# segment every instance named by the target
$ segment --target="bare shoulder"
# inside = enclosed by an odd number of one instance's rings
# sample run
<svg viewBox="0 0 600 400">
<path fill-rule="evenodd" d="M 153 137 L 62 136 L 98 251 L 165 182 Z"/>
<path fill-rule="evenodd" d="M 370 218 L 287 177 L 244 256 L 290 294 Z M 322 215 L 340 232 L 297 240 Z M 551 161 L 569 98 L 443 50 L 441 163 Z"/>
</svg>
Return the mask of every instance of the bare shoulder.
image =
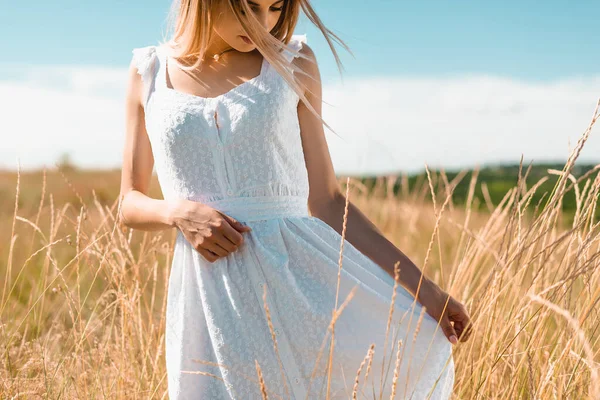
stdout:
<svg viewBox="0 0 600 400">
<path fill-rule="evenodd" d="M 303 56 L 294 58 L 295 65 L 305 72 L 297 74 L 297 78 L 299 82 L 307 87 L 309 91 L 314 93 L 321 84 L 320 77 L 320 73 L 317 58 L 312 48 L 307 43 L 303 43 L 299 53 Z"/>
<path fill-rule="evenodd" d="M 302 43 L 302 46 L 299 52 L 303 57 L 296 57 L 294 61 L 299 67 L 308 72 L 318 72 L 319 68 L 318 69 L 318 64 L 315 53 L 311 47 L 307 43 Z"/>
<path fill-rule="evenodd" d="M 301 47 L 300 52 L 301 53 L 305 55 L 310 56 L 311 58 L 316 60 L 316 57 L 314 52 L 312 48 L 308 44 L 303 42 Z"/>
</svg>

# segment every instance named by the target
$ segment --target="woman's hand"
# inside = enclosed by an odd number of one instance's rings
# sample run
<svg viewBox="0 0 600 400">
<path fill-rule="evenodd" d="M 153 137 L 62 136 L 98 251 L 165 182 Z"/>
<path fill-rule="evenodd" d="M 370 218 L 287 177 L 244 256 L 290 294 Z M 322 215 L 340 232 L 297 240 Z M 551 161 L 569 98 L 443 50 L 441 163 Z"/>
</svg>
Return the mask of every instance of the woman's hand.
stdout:
<svg viewBox="0 0 600 400">
<path fill-rule="evenodd" d="M 459 341 L 465 342 L 469 337 L 472 331 L 472 324 L 468 313 L 465 306 L 451 296 L 431 281 L 429 285 L 422 286 L 417 300 L 426 308 L 426 312 L 432 316 L 436 321 L 440 321 L 440 327 L 451 343 L 455 344 Z"/>
<path fill-rule="evenodd" d="M 238 249 L 243 243 L 244 239 L 241 233 L 252 230 L 249 226 L 245 225 L 233 218 L 211 207 L 201 203 L 183 199 L 173 202 L 172 217 L 172 225 L 179 229 L 184 236 L 203 257 L 211 263 L 222 257 L 226 256 L 230 253 Z"/>
</svg>

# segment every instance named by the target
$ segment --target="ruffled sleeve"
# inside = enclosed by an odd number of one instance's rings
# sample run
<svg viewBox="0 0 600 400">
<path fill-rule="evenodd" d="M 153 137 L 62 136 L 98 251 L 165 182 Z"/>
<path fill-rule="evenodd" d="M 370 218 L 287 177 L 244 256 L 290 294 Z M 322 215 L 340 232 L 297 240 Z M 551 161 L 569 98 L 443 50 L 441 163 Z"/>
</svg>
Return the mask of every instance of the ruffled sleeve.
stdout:
<svg viewBox="0 0 600 400">
<path fill-rule="evenodd" d="M 156 51 L 156 46 L 151 45 L 146 47 L 134 48 L 132 51 L 132 60 L 138 71 L 138 73 L 142 78 L 144 93 L 144 107 L 151 87 L 154 82 L 155 69 L 157 56 Z"/>
<path fill-rule="evenodd" d="M 288 45 L 294 53 L 287 52 L 290 61 L 294 58 L 298 57 L 297 51 L 298 52 L 302 49 L 303 43 L 307 43 L 307 35 L 305 34 L 295 34 L 297 35 L 292 35 L 292 37 Z"/>
</svg>

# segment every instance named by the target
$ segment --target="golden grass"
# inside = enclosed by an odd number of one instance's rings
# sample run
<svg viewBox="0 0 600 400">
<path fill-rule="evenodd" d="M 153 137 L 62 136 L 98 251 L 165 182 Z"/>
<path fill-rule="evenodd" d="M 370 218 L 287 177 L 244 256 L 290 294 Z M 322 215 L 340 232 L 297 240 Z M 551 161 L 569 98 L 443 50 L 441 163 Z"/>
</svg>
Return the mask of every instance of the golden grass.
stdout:
<svg viewBox="0 0 600 400">
<path fill-rule="evenodd" d="M 598 167 L 578 179 L 570 173 L 599 115 L 599 101 L 590 124 L 581 137 L 562 171 L 548 170 L 560 178 L 544 204 L 531 204 L 532 196 L 546 177 L 528 187 L 527 170 L 499 204 L 491 204 L 484 182 L 480 184 L 490 213 L 475 212 L 472 208 L 478 173 L 471 176 L 469 195 L 464 205 L 454 205 L 451 194 L 462 174 L 449 183 L 443 170 L 435 176 L 427 169 L 427 186 L 408 189 L 406 177 L 402 177 L 400 194 L 392 194 L 395 177 L 381 177 L 371 194 L 356 180 L 345 179 L 346 198 L 354 203 L 432 279 L 467 306 L 474 321 L 474 331 L 470 340 L 453 347 L 456 372 L 454 399 L 600 399 L 600 256 L 597 208 L 600 190 L 600 175 Z M 2 358 L 0 398 L 111 398 L 168 398 L 164 360 L 164 334 L 166 293 L 174 232 L 135 232 L 117 224 L 117 200 L 104 204 L 92 190 L 91 200 L 80 194 L 86 186 L 70 184 L 66 193 L 56 183 L 48 186 L 44 171 L 36 207 L 20 193 L 22 173 L 17 172 L 15 199 L 11 212 L 1 209 L 0 254 L 1 298 L 0 309 L 0 334 Z M 365 347 L 365 357 L 349 380 L 348 399 L 368 398 L 367 381 L 373 368 L 392 368 L 392 391 L 407 383 L 398 381 L 399 364 L 412 358 L 403 352 L 408 339 L 391 338 L 394 350 L 381 365 L 372 365 L 376 346 Z M 319 353 L 332 364 L 336 321 L 352 298 L 354 291 L 338 306 L 337 291 L 335 307 Z M 561 198 L 572 189 L 576 194 L 577 208 L 573 222 L 567 225 L 561 217 Z M 258 358 L 255 371 L 240 371 L 259 386 L 264 398 L 277 398 L 263 376 Z M 271 323 L 266 288 L 262 299 L 276 353 L 278 341 Z M 401 266 L 395 263 L 396 283 L 390 297 L 391 318 Z M 338 283 L 343 263 L 343 240 L 340 244 Z M 329 354 L 321 354 L 328 339 L 331 343 Z M 384 349 L 387 345 L 391 321 L 389 317 Z M 411 372 L 409 379 L 418 379 L 419 371 Z M 418 329 L 424 314 L 416 322 Z"/>
</svg>

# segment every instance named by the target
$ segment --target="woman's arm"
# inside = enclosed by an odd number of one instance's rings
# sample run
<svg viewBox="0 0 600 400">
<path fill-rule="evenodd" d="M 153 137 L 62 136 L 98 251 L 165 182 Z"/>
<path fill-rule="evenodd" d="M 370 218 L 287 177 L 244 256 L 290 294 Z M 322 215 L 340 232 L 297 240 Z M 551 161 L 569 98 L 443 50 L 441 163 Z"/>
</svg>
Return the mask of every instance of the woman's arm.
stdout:
<svg viewBox="0 0 600 400">
<path fill-rule="evenodd" d="M 334 171 L 324 134 L 323 125 L 310 111 L 301 100 L 298 106 L 298 113 L 304 153 L 310 185 L 309 200 L 309 208 L 312 215 L 321 219 L 341 234 L 345 204 L 345 197 L 341 192 Z M 422 273 L 399 249 L 395 247 L 357 207 L 349 203 L 346 239 L 359 250 L 379 265 L 394 278 L 394 264 L 399 260 L 401 270 L 400 277 L 402 285 L 415 294 Z M 298 65 L 314 78 L 314 80 L 302 76 L 298 78 L 306 87 L 305 95 L 320 115 L 322 108 L 322 86 L 320 82 L 320 75 L 317 62 L 314 54 L 308 45 L 304 44 L 301 51 L 316 62 L 312 63 L 302 58 L 296 58 Z M 420 291 L 429 286 L 434 286 L 431 281 L 424 276 Z"/>
<path fill-rule="evenodd" d="M 346 239 L 356 248 L 371 259 L 394 278 L 394 263 L 400 261 L 400 283 L 415 296 L 418 301 L 426 307 L 428 313 L 440 322 L 441 329 L 452 343 L 456 343 L 457 336 L 463 341 L 467 339 L 471 331 L 470 319 L 464 306 L 423 275 L 421 270 L 383 235 L 369 219 L 355 206 L 350 201 L 347 219 Z M 298 114 L 301 131 L 302 143 L 310 187 L 308 205 L 312 215 L 322 220 L 341 234 L 346 198 L 341 192 L 334 171 L 323 128 L 322 122 L 312 114 L 306 105 L 301 100 L 298 105 Z M 313 108 L 321 115 L 322 105 L 322 88 L 319 70 L 315 55 L 310 47 L 304 44 L 301 50 L 310 60 L 298 57 L 294 61 L 314 79 L 301 75 L 298 79 L 306 88 L 305 95 Z"/>
<path fill-rule="evenodd" d="M 348 202 L 347 227 L 345 237 L 356 248 L 376 263 L 390 275 L 394 278 L 394 264 L 400 260 L 400 282 L 415 296 L 421 278 L 422 272 L 405 254 L 386 238 L 383 234 L 352 202 Z M 338 191 L 335 197 L 317 207 L 311 208 L 311 213 L 325 222 L 341 234 L 346 200 L 344 195 Z M 424 297 L 430 297 L 433 291 L 438 291 L 439 287 L 423 275 L 417 299 L 423 304 Z"/>
<path fill-rule="evenodd" d="M 141 100 L 142 86 L 142 80 L 133 61 L 129 67 L 128 82 L 125 99 L 126 136 L 123 157 L 120 192 L 120 196 L 122 200 L 120 219 L 125 226 L 141 230 L 161 230 L 173 227 L 173 208 L 169 202 L 165 200 L 152 198 L 147 195 L 152 175 L 154 160 L 149 139 L 145 128 L 144 111 Z"/>
</svg>

